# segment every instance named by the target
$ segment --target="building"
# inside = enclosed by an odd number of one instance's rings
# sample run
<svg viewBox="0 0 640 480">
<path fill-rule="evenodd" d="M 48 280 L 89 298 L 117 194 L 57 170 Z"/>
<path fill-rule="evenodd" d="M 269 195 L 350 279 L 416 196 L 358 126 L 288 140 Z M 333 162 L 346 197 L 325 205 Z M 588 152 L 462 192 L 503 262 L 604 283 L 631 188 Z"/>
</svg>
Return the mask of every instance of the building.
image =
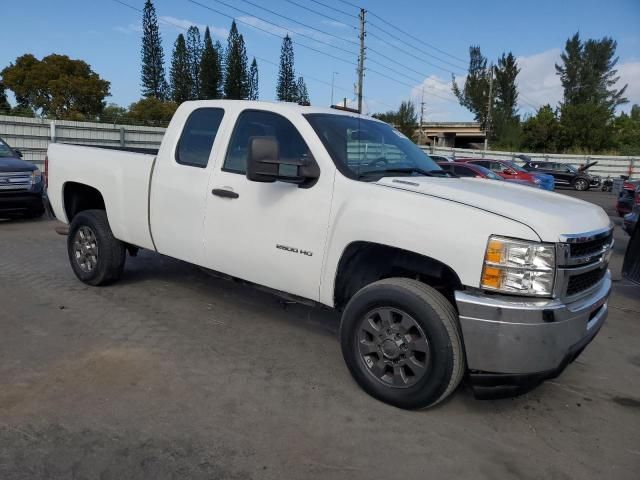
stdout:
<svg viewBox="0 0 640 480">
<path fill-rule="evenodd" d="M 480 124 L 476 122 L 423 122 L 421 135 L 420 128 L 416 128 L 415 138 L 419 144 L 445 147 L 466 148 L 482 148 L 485 137 L 485 133 L 480 128 Z"/>
</svg>

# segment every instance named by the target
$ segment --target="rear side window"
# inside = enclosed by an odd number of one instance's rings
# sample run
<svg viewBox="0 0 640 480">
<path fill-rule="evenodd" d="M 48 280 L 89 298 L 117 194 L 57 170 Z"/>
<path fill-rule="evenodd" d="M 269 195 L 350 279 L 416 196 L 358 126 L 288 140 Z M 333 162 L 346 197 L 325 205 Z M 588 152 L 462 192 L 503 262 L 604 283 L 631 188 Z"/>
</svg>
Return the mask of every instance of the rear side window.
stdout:
<svg viewBox="0 0 640 480">
<path fill-rule="evenodd" d="M 462 177 L 474 177 L 477 175 L 476 174 L 472 169 L 465 166 L 460 165 L 456 165 L 454 168 L 454 172 L 457 176 Z"/>
<path fill-rule="evenodd" d="M 224 110 L 217 108 L 200 108 L 191 113 L 186 122 L 176 150 L 176 161 L 180 164 L 202 168 L 207 166 L 213 144 L 224 114 Z"/>
<path fill-rule="evenodd" d="M 224 171 L 245 174 L 250 140 L 254 137 L 274 137 L 278 141 L 280 158 L 287 159 L 302 159 L 309 156 L 309 148 L 296 128 L 290 121 L 281 115 L 270 112 L 255 110 L 246 110 L 239 115 L 228 149 L 223 167 Z M 281 175 L 295 175 L 296 167 L 292 166 L 281 165 Z"/>
<path fill-rule="evenodd" d="M 488 161 L 475 161 L 474 164 L 479 165 L 486 168 L 489 168 L 490 164 L 490 162 Z"/>
</svg>

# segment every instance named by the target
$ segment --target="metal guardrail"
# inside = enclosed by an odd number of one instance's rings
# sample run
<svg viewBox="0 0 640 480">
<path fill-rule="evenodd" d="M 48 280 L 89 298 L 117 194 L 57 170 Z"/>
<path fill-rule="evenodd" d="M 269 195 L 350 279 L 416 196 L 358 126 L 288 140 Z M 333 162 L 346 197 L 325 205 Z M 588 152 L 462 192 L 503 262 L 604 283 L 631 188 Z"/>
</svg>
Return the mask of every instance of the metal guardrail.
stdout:
<svg viewBox="0 0 640 480">
<path fill-rule="evenodd" d="M 589 173 L 605 176 L 618 177 L 622 175 L 632 178 L 640 178 L 640 156 L 617 156 L 595 155 L 579 155 L 544 153 L 512 152 L 465 149 L 441 147 L 420 146 L 423 150 L 429 154 L 448 156 L 456 158 L 487 158 L 517 161 L 522 161 L 516 156 L 521 155 L 527 155 L 533 160 L 542 160 L 579 166 L 591 162 L 597 161 L 598 163 L 589 169 Z"/>
</svg>

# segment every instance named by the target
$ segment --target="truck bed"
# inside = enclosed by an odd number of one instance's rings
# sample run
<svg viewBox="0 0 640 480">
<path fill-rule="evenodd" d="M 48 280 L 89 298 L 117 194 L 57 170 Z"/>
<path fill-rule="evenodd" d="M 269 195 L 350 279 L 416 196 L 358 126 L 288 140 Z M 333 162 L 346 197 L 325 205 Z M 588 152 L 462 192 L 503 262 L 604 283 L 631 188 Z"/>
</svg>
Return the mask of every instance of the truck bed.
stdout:
<svg viewBox="0 0 640 480">
<path fill-rule="evenodd" d="M 148 221 L 150 180 L 155 158 L 154 150 L 141 149 L 101 147 L 61 144 L 50 144 L 48 152 L 48 197 L 57 218 L 68 224 L 64 203 L 64 188 L 74 182 L 95 188 L 102 194 L 112 230 L 116 238 L 141 247 L 154 249 Z"/>
</svg>

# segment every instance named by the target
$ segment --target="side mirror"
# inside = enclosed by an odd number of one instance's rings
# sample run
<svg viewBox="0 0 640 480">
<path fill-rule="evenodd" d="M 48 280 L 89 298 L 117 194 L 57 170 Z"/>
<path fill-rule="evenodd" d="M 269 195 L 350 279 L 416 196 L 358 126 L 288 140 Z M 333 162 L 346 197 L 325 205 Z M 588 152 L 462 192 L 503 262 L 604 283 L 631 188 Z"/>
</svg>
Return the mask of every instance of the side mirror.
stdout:
<svg viewBox="0 0 640 480">
<path fill-rule="evenodd" d="M 280 157 L 280 148 L 277 139 L 273 137 L 251 137 L 249 144 L 246 176 L 249 181 L 268 183 L 278 181 L 302 185 L 311 183 L 318 178 L 320 173 L 317 164 L 311 158 L 291 159 L 284 159 Z"/>
<path fill-rule="evenodd" d="M 13 149 L 15 153 L 16 153 L 18 157 L 23 158 L 23 153 L 18 149 Z"/>
</svg>

